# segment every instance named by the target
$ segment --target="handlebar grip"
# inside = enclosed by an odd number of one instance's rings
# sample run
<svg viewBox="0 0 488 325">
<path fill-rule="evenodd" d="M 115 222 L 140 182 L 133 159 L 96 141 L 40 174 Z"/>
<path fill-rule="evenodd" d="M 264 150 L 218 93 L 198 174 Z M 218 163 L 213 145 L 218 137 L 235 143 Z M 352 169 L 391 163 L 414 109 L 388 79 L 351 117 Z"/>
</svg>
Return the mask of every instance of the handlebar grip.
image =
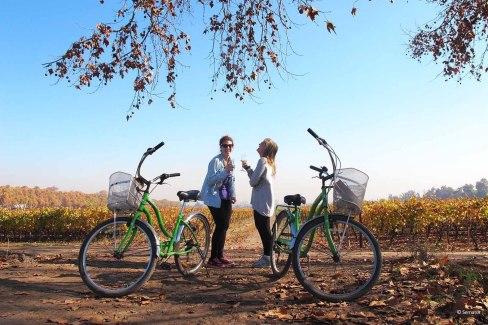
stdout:
<svg viewBox="0 0 488 325">
<path fill-rule="evenodd" d="M 316 134 L 311 128 L 307 128 L 309 129 L 307 131 L 317 140 L 320 145 L 327 145 L 327 142 Z"/>
<path fill-rule="evenodd" d="M 164 142 L 162 142 L 160 143 L 154 147 L 152 148 L 148 148 L 146 152 L 146 154 L 151 155 L 160 148 L 164 145 Z"/>
<path fill-rule="evenodd" d="M 322 169 L 314 166 L 312 165 L 310 165 L 310 169 L 314 170 L 318 172 L 322 172 Z"/>
<path fill-rule="evenodd" d="M 155 151 L 158 150 L 160 148 L 164 145 L 164 142 L 162 142 L 160 143 L 152 149 Z"/>
<path fill-rule="evenodd" d="M 307 131 L 313 136 L 313 137 L 317 139 L 319 138 L 317 134 L 310 128 L 309 127 Z"/>
<path fill-rule="evenodd" d="M 176 177 L 180 176 L 180 173 L 174 173 L 170 174 L 167 174 L 168 179 L 169 178 L 172 177 Z"/>
</svg>

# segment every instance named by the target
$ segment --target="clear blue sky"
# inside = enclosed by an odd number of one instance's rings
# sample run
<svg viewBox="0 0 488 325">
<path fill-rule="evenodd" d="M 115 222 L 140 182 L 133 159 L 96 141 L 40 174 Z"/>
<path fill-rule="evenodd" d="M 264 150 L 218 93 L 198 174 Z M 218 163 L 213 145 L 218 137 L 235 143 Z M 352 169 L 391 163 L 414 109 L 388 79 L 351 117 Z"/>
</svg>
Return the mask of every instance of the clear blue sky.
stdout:
<svg viewBox="0 0 488 325">
<path fill-rule="evenodd" d="M 7 1 L 3 3 L 0 24 L 0 185 L 39 187 L 55 186 L 62 190 L 79 190 L 90 193 L 107 189 L 109 174 L 119 170 L 134 173 L 142 152 L 163 140 L 167 145 L 148 160 L 144 173 L 151 176 L 164 172 L 181 172 L 182 177 L 170 180 L 171 185 L 156 189 L 156 197 L 174 200 L 179 189 L 200 189 L 210 159 L 218 152 L 218 139 L 226 133 L 235 139 L 234 159 L 238 161 L 242 153 L 246 153 L 252 166 L 257 160 L 256 148 L 263 138 L 271 136 L 278 144 L 276 188 L 278 201 L 286 194 L 301 193 L 311 202 L 321 186 L 307 166 L 329 164 L 327 155 L 305 131 L 311 127 L 332 145 L 341 158 L 343 167 L 356 167 L 370 176 L 366 199 L 378 199 L 412 190 L 422 193 L 429 188 L 444 185 L 458 187 L 488 177 L 488 138 L 486 130 L 488 123 L 488 76 L 480 83 L 468 78 L 461 84 L 438 77 L 442 67 L 429 61 L 419 63 L 406 56 L 407 36 L 405 32 L 433 17 L 433 11 L 419 2 L 399 3 L 360 1 L 356 18 L 349 14 L 352 3 L 330 2 L 328 18 L 336 24 L 337 35 L 329 34 L 324 27 L 324 17 L 319 16 L 320 25 L 309 24 L 291 32 L 293 46 L 300 55 L 289 59 L 289 68 L 301 77 L 285 80 L 275 79 L 276 88 L 259 92 L 259 104 L 248 99 L 243 103 L 226 94 L 218 93 L 212 101 L 209 97 L 211 68 L 206 57 L 211 44 L 200 37 L 197 25 L 191 27 L 194 52 L 183 62 L 191 67 L 181 71 L 177 86 L 179 101 L 186 109 L 170 109 L 164 99 L 142 109 L 128 122 L 124 119 L 132 97 L 131 80 L 116 81 L 96 92 L 78 91 L 64 83 L 54 85 L 55 79 L 46 76 L 41 64 L 63 53 L 72 41 L 85 34 L 98 22 L 112 19 L 110 5 L 99 5 L 98 1 Z M 244 172 L 236 172 L 239 202 L 249 202 L 250 189 Z"/>
</svg>

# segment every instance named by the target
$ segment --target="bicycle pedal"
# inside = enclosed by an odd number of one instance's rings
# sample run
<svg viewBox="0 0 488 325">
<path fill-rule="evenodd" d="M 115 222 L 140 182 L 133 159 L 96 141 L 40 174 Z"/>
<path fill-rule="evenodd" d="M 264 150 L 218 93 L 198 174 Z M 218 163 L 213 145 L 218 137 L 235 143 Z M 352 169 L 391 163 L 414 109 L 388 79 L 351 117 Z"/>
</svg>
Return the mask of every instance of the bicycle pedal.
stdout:
<svg viewBox="0 0 488 325">
<path fill-rule="evenodd" d="M 171 270 L 171 263 L 165 262 L 163 262 L 159 264 L 159 268 L 165 270 Z"/>
</svg>

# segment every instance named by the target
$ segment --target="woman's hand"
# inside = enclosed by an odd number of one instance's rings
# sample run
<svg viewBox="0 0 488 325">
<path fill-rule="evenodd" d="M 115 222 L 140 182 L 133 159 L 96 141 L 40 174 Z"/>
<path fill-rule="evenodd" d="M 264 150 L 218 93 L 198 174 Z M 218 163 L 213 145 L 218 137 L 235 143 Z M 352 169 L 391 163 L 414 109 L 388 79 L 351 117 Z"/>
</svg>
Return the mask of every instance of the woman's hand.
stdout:
<svg viewBox="0 0 488 325">
<path fill-rule="evenodd" d="M 242 168 L 246 170 L 250 167 L 247 161 L 242 161 Z"/>
<path fill-rule="evenodd" d="M 235 166 L 233 164 L 229 163 L 225 165 L 225 167 L 227 174 L 230 174 L 235 168 Z"/>
<path fill-rule="evenodd" d="M 233 204 L 237 203 L 236 202 L 236 198 L 235 197 L 231 198 L 232 205 Z"/>
</svg>

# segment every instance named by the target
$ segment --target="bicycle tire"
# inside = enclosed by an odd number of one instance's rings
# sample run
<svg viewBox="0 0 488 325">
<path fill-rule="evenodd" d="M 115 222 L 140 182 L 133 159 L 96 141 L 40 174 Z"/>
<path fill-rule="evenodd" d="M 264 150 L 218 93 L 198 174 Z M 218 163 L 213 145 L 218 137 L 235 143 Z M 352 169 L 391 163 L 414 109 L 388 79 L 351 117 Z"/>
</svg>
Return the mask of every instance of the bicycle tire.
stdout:
<svg viewBox="0 0 488 325">
<path fill-rule="evenodd" d="M 114 219 L 109 219 L 99 224 L 91 231 L 82 244 L 78 258 L 79 272 L 85 284 L 95 293 L 107 297 L 120 297 L 131 293 L 141 288 L 154 272 L 159 253 L 159 243 L 152 227 L 142 220 L 137 220 L 135 224 L 136 233 L 130 244 L 127 251 L 118 257 L 113 250 L 125 236 L 132 218 L 127 216 Z"/>
<path fill-rule="evenodd" d="M 273 274 L 276 278 L 281 278 L 286 274 L 290 267 L 292 259 L 291 256 L 291 248 L 290 248 L 293 237 L 290 221 L 287 211 L 283 210 L 277 216 L 272 229 L 272 238 L 271 263 L 271 267 Z"/>
<path fill-rule="evenodd" d="M 182 251 L 189 251 L 187 254 L 175 255 L 175 263 L 178 270 L 183 276 L 187 276 L 194 275 L 202 266 L 205 262 L 209 250 L 210 242 L 210 224 L 207 218 L 203 214 L 197 213 L 185 220 L 188 225 L 182 224 L 182 230 L 180 240 L 175 242 L 174 249 L 175 252 Z"/>
<path fill-rule="evenodd" d="M 350 301 L 362 296 L 372 288 L 381 273 L 382 261 L 380 248 L 377 241 L 368 229 L 362 224 L 344 215 L 329 214 L 330 227 L 333 241 L 339 253 L 339 259 L 334 261 L 324 230 L 324 217 L 319 217 L 311 220 L 304 225 L 299 232 L 292 253 L 293 267 L 295 274 L 299 281 L 306 290 L 319 299 L 331 302 Z M 340 244 L 341 233 L 344 239 L 341 246 Z"/>
</svg>

